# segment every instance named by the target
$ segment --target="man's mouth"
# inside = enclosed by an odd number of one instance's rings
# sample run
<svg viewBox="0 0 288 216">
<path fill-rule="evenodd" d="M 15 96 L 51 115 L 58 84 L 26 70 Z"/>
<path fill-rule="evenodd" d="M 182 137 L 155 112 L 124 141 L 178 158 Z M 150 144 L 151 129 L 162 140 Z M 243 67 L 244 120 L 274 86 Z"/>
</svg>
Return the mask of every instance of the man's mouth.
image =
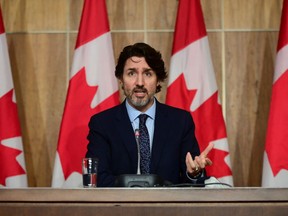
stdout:
<svg viewBox="0 0 288 216">
<path fill-rule="evenodd" d="M 144 89 L 136 89 L 133 91 L 135 96 L 138 97 L 144 97 L 146 95 L 147 91 Z"/>
</svg>

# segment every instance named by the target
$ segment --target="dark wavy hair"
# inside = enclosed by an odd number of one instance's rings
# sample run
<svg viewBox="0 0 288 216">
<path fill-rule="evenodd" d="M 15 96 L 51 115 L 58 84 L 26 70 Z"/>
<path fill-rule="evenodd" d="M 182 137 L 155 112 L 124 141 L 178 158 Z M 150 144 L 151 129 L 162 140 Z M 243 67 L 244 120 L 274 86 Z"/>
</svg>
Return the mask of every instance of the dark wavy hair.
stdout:
<svg viewBox="0 0 288 216">
<path fill-rule="evenodd" d="M 128 59 L 134 56 L 139 57 L 144 57 L 147 63 L 156 74 L 157 78 L 157 81 L 162 82 L 167 78 L 167 73 L 163 59 L 161 53 L 145 43 L 135 43 L 134 45 L 130 45 L 126 46 L 120 54 L 118 60 L 115 70 L 115 75 L 118 79 L 122 80 L 123 76 L 124 68 L 127 58 Z M 156 93 L 160 92 L 162 87 L 159 83 L 156 89 Z"/>
</svg>

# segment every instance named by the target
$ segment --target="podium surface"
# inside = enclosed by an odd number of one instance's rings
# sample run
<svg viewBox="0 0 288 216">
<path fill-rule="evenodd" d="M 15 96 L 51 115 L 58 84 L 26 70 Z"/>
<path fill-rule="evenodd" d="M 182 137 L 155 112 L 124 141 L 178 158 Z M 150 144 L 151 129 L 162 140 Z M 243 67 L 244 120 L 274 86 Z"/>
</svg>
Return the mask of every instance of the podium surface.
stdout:
<svg viewBox="0 0 288 216">
<path fill-rule="evenodd" d="M 221 189 L 207 188 L 119 188 L 71 189 L 39 188 L 11 189 L 4 188 L 0 188 L 0 216 L 5 215 L 30 215 L 64 215 L 95 215 L 100 216 L 117 215 L 121 216 L 140 215 L 155 215 L 160 216 L 169 215 L 174 216 L 181 215 L 201 215 L 217 216 L 260 215 L 288 215 L 288 188 L 225 188 Z"/>
</svg>

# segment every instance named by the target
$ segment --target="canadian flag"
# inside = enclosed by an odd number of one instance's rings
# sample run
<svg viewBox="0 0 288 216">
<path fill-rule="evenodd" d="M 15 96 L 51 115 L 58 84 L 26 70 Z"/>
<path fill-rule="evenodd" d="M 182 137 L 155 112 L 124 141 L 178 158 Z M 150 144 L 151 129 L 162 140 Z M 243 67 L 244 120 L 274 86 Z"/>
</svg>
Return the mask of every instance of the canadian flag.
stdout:
<svg viewBox="0 0 288 216">
<path fill-rule="evenodd" d="M 7 44 L 5 31 L 3 22 L 2 18 L 1 7 L 0 8 L 0 187 L 27 187 L 27 178 L 25 166 L 25 162 L 23 150 L 23 146 L 17 108 L 14 88 L 11 70 Z"/>
<path fill-rule="evenodd" d="M 276 63 L 273 82 L 272 93 L 270 108 L 270 112 L 268 122 L 264 155 L 263 167 L 262 182 L 262 187 L 288 187 L 288 112 L 288 0 L 284 0 L 283 3 L 282 16 L 279 37 L 277 50 Z"/>
<path fill-rule="evenodd" d="M 199 0 L 180 0 L 178 8 L 172 53 L 166 100 L 167 104 L 190 111 L 196 126 L 195 132 L 201 152 L 207 147 L 209 143 L 214 143 L 214 147 L 209 154 L 209 158 L 213 161 L 213 165 L 206 169 L 208 175 L 218 178 L 221 182 L 233 185 L 233 181 L 230 160 L 229 149 L 227 139 L 225 123 L 223 118 L 221 105 L 219 101 L 218 90 L 211 58 L 207 34 L 200 2 Z"/>
<path fill-rule="evenodd" d="M 52 187 L 82 187 L 82 172 L 81 165 L 82 159 L 85 155 L 88 142 L 86 138 L 88 134 L 88 123 L 92 115 L 111 107 L 119 103 L 119 94 L 117 81 L 114 75 L 115 64 L 112 46 L 111 34 L 110 32 L 105 0 L 85 0 L 84 3 L 79 31 L 75 49 L 73 63 L 71 71 L 69 85 L 59 137 L 55 161 L 52 183 Z"/>
</svg>

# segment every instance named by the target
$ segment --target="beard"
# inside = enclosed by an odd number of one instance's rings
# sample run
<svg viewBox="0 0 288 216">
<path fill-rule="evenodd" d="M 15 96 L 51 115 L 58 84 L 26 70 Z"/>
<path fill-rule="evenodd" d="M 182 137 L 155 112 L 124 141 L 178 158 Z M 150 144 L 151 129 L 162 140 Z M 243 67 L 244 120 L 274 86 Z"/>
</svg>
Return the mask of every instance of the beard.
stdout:
<svg viewBox="0 0 288 216">
<path fill-rule="evenodd" d="M 156 91 L 150 93 L 143 87 L 136 87 L 131 91 L 126 90 L 122 87 L 124 91 L 124 95 L 125 95 L 129 103 L 136 108 L 140 109 L 144 107 L 148 106 L 149 103 L 154 100 L 154 96 Z M 135 92 L 136 94 L 137 92 L 141 92 L 146 94 L 146 96 L 144 97 L 139 97 L 135 96 Z"/>
</svg>

